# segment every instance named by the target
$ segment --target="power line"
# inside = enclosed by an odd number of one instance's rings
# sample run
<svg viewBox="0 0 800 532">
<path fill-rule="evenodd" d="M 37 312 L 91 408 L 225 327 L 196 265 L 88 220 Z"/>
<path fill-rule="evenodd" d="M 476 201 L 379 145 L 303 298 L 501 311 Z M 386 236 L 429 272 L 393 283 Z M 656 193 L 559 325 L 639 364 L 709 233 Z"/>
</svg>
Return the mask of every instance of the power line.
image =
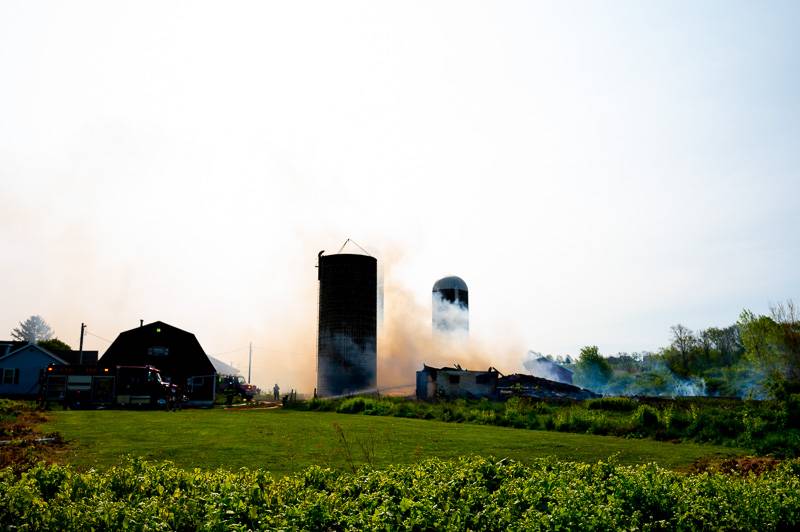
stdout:
<svg viewBox="0 0 800 532">
<path fill-rule="evenodd" d="M 254 345 L 252 349 L 260 351 L 263 353 L 284 355 L 287 356 L 304 356 L 300 353 L 277 350 L 266 348 L 264 348 Z"/>
<path fill-rule="evenodd" d="M 239 347 L 241 348 L 232 349 L 227 351 L 216 353 L 212 353 L 211 356 L 217 357 L 228 354 L 241 351 L 247 349 L 247 347 Z"/>
<path fill-rule="evenodd" d="M 87 330 L 84 333 L 92 336 L 102 340 L 110 344 L 112 341 L 100 336 L 93 333 Z"/>
</svg>

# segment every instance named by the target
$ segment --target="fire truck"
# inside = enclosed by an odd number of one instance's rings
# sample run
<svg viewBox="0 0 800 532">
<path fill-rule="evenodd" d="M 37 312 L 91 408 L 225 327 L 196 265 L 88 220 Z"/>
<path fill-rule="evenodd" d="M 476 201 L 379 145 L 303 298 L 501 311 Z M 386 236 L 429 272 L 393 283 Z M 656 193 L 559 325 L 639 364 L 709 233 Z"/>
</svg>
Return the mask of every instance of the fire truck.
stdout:
<svg viewBox="0 0 800 532">
<path fill-rule="evenodd" d="M 68 408 L 129 407 L 146 407 L 153 408 L 174 406 L 179 400 L 178 387 L 163 381 L 158 369 L 152 366 L 118 366 L 112 367 L 77 365 L 57 365 L 51 364 L 43 371 L 41 387 L 41 400 L 45 406 L 50 403 L 59 403 Z"/>
<path fill-rule="evenodd" d="M 217 375 L 217 392 L 218 396 L 224 396 L 229 403 L 238 396 L 245 401 L 251 401 L 260 391 L 256 385 L 249 384 L 245 381 L 244 377 L 235 375 Z"/>
</svg>

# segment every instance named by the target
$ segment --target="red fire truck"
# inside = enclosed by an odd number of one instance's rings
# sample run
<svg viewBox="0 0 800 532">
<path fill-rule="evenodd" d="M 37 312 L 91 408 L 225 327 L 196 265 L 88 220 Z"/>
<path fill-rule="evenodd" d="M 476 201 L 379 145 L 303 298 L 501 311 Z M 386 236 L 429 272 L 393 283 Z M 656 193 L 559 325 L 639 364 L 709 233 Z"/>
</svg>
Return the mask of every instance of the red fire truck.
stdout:
<svg viewBox="0 0 800 532">
<path fill-rule="evenodd" d="M 112 367 L 76 365 L 58 365 L 50 364 L 43 373 L 41 388 L 41 399 L 44 404 L 59 403 L 69 408 L 124 407 L 148 407 L 153 408 L 174 406 L 179 399 L 177 387 L 162 380 L 159 370 L 152 366 L 120 366 Z"/>
</svg>

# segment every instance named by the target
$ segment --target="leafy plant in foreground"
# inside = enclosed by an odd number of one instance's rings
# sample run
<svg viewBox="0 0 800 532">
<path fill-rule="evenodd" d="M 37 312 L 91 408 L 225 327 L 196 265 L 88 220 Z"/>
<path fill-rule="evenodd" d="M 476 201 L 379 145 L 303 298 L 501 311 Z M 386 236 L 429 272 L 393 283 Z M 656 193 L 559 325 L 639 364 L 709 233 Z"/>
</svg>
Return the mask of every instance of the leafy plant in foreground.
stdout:
<svg viewBox="0 0 800 532">
<path fill-rule="evenodd" d="M 453 461 L 429 460 L 415 465 L 395 466 L 382 471 L 364 468 L 352 473 L 341 473 L 315 466 L 293 476 L 276 478 L 261 470 L 215 471 L 181 470 L 168 463 L 150 463 L 135 459 L 106 471 L 78 472 L 68 467 L 41 464 L 18 476 L 8 469 L 0 471 L 0 524 L 21 530 L 89 529 L 108 530 L 242 530 L 305 529 L 322 530 L 455 530 L 653 529 L 658 530 L 735 529 L 780 530 L 800 526 L 800 460 L 787 461 L 759 475 L 708 473 L 693 475 L 664 470 L 654 465 L 628 467 L 612 463 L 583 464 L 541 459 L 528 466 L 513 461 L 471 457 Z"/>
</svg>

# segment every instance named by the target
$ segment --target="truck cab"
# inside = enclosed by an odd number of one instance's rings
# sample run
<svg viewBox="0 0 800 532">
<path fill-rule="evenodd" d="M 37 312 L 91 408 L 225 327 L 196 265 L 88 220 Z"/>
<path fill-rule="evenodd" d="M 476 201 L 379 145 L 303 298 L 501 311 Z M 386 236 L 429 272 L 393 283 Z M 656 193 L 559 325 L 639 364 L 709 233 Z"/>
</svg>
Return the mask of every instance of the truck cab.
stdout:
<svg viewBox="0 0 800 532">
<path fill-rule="evenodd" d="M 158 369 L 151 366 L 116 366 L 116 404 L 122 406 L 166 406 L 169 399 L 172 385 L 163 381 Z"/>
<path fill-rule="evenodd" d="M 245 401 L 250 401 L 258 394 L 259 390 L 257 386 L 247 383 L 243 376 L 236 375 L 219 375 L 217 381 L 217 394 L 232 398 L 238 395 Z"/>
</svg>

